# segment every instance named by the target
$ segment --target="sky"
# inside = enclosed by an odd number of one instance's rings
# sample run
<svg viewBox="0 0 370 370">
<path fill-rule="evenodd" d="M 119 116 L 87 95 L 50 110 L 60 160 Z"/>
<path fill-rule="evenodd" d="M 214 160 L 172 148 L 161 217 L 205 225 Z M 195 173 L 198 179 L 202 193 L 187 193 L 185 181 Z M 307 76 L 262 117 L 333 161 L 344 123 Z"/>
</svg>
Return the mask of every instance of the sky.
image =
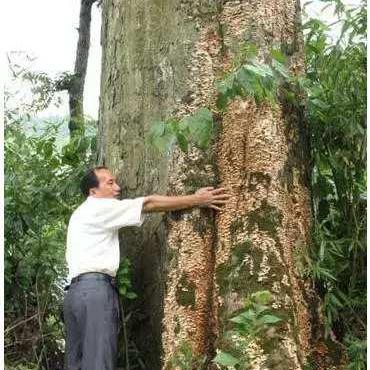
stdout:
<svg viewBox="0 0 370 370">
<path fill-rule="evenodd" d="M 73 72 L 78 36 L 78 31 L 80 0 L 7 0 L 5 7 L 6 17 L 3 17 L 3 27 L 7 32 L 7 36 L 4 41 L 4 49 L 6 53 L 14 51 L 23 51 L 37 58 L 32 64 L 32 69 L 45 72 L 53 76 L 65 71 Z M 92 10 L 91 41 L 86 80 L 85 85 L 85 114 L 97 119 L 99 99 L 101 60 L 100 31 L 101 20 L 100 15 L 100 10 L 94 5 Z M 67 92 L 63 96 L 65 103 L 58 109 L 52 108 L 42 114 L 42 116 L 55 115 L 68 115 Z M 9 84 L 10 74 L 5 76 L 5 85 Z"/>
<path fill-rule="evenodd" d="M 36 58 L 30 65 L 31 69 L 45 72 L 51 76 L 55 76 L 59 73 L 66 71 L 73 72 L 78 35 L 79 12 L 80 0 L 5 0 L 5 11 L 6 17 L 3 17 L 3 29 L 7 31 L 7 35 L 4 41 L 4 49 L 7 54 L 16 51 L 23 51 Z M 84 108 L 87 115 L 96 119 L 98 115 L 99 94 L 100 88 L 101 54 L 100 36 L 101 18 L 101 10 L 94 4 L 92 13 L 90 53 L 88 63 L 88 67 L 85 85 Z M 306 7 L 308 15 L 329 21 L 334 20 L 331 8 L 321 11 L 323 6 L 320 1 L 314 0 Z M 68 96 L 66 92 L 62 94 L 63 103 L 59 108 L 51 107 L 40 114 L 40 118 L 53 115 L 64 116 L 68 115 Z M 5 86 L 9 85 L 10 73 L 7 69 L 5 77 Z M 346 0 L 345 4 L 358 4 L 359 0 Z"/>
</svg>

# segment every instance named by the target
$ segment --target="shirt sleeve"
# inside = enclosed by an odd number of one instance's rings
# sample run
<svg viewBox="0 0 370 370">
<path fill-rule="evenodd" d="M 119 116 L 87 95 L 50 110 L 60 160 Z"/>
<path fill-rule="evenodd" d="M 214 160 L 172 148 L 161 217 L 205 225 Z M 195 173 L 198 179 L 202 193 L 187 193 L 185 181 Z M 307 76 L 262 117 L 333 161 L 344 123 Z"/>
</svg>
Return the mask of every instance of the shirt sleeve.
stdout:
<svg viewBox="0 0 370 370">
<path fill-rule="evenodd" d="M 114 200 L 108 212 L 106 212 L 104 219 L 104 227 L 111 229 L 118 229 L 125 226 L 141 226 L 145 219 L 145 215 L 142 211 L 143 209 L 143 205 L 144 197 L 133 198 L 135 199 Z"/>
</svg>

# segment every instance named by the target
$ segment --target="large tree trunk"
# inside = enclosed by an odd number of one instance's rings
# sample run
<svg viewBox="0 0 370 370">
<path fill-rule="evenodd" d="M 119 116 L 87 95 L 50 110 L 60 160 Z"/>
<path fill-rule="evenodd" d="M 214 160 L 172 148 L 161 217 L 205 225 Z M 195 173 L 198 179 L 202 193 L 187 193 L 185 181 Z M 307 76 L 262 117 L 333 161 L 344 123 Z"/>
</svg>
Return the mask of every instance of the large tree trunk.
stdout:
<svg viewBox="0 0 370 370">
<path fill-rule="evenodd" d="M 270 290 L 273 294 L 273 307 L 284 320 L 278 327 L 276 335 L 267 344 L 265 338 L 258 338 L 248 348 L 252 369 L 302 369 L 309 361 L 318 369 L 341 368 L 332 359 L 331 349 L 322 341 L 322 320 L 317 296 L 297 269 L 300 257 L 305 254 L 310 241 L 309 150 L 307 128 L 299 112 L 280 101 L 274 109 L 267 102 L 257 106 L 252 99 L 236 99 L 229 106 L 226 113 L 217 117 L 216 132 L 210 148 L 206 152 L 192 147 L 187 155 L 176 149 L 171 154 L 171 159 L 158 157 L 145 143 L 149 126 L 155 119 L 173 116 L 181 118 L 204 106 L 215 107 L 215 82 L 231 65 L 238 44 L 246 40 L 259 46 L 259 58 L 263 61 L 271 47 L 280 48 L 288 55 L 290 68 L 295 73 L 303 73 L 302 37 L 299 31 L 299 8 L 296 1 L 154 1 L 106 1 L 103 6 L 103 57 L 100 119 L 99 126 L 99 161 L 111 167 L 119 176 L 127 197 L 157 192 L 181 195 L 192 192 L 201 186 L 218 185 L 228 188 L 233 198 L 220 214 L 204 209 L 173 213 L 163 224 L 160 217 L 153 217 L 140 232 L 122 232 L 123 251 L 135 261 L 134 282 L 140 297 L 135 308 L 139 312 L 131 327 L 131 336 L 140 350 L 146 351 L 146 369 L 159 369 L 161 352 L 163 368 L 172 369 L 174 361 L 184 345 L 189 345 L 195 358 L 207 357 L 206 367 L 212 368 L 211 361 L 217 347 L 228 348 L 222 334 L 227 330 L 230 315 L 242 308 L 243 300 L 248 294 L 261 290 Z M 163 329 L 160 324 L 163 315 Z"/>
<path fill-rule="evenodd" d="M 98 162 L 109 166 L 117 175 L 121 183 L 124 197 L 132 197 L 156 193 L 165 194 L 167 183 L 167 159 L 162 157 L 146 143 L 148 129 L 153 120 L 164 118 L 171 113 L 177 97 L 181 93 L 186 71 L 182 63 L 185 57 L 184 45 L 175 42 L 176 20 L 171 18 L 175 12 L 172 5 L 160 2 L 103 1 L 102 39 L 103 53 L 101 87 L 101 98 L 98 141 Z M 125 313 L 134 312 L 129 321 L 129 341 L 136 346 L 147 369 L 160 369 L 161 338 L 166 260 L 165 233 L 163 214 L 151 215 L 140 230 L 123 229 L 121 236 L 122 255 L 129 256 L 133 264 L 133 275 L 134 289 L 139 296 Z M 135 361 L 135 355 L 131 355 L 131 361 Z M 173 39 L 169 39 L 167 35 L 172 35 Z"/>
</svg>

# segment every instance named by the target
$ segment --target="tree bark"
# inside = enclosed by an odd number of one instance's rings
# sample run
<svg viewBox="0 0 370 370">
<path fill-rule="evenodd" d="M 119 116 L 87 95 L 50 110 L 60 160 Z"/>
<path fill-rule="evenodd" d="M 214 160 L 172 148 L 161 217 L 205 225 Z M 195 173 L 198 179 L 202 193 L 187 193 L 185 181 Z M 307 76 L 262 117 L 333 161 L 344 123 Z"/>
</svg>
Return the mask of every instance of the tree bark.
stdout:
<svg viewBox="0 0 370 370">
<path fill-rule="evenodd" d="M 169 157 L 160 157 L 144 143 L 153 120 L 171 117 L 181 118 L 204 106 L 215 108 L 216 94 L 215 83 L 231 66 L 242 41 L 252 42 L 259 47 L 259 60 L 264 61 L 271 47 L 283 50 L 288 57 L 290 71 L 303 74 L 303 40 L 299 31 L 300 15 L 297 1 L 269 1 L 263 0 L 237 1 L 147 1 L 139 2 L 106 0 L 103 11 L 103 56 L 99 134 L 99 162 L 108 165 L 119 175 L 126 196 L 136 196 L 155 192 L 181 195 L 193 192 L 202 186 L 222 186 L 228 189 L 233 198 L 219 215 L 210 210 L 196 210 L 173 213 L 163 221 L 157 215 L 138 232 L 123 231 L 122 238 L 123 251 L 133 259 L 135 268 L 134 279 L 140 298 L 134 308 L 143 315 L 134 319 L 130 334 L 140 350 L 147 352 L 146 367 L 152 369 L 175 369 L 176 358 L 185 344 L 191 348 L 194 366 L 206 357 L 205 368 L 211 369 L 216 348 L 227 348 L 224 332 L 229 328 L 228 317 L 243 308 L 243 300 L 248 294 L 261 290 L 270 290 L 273 295 L 273 308 L 283 320 L 272 339 L 258 338 L 248 348 L 251 369 L 303 369 L 309 362 L 316 369 L 341 369 L 342 355 L 332 353 L 337 346 L 323 340 L 320 302 L 311 285 L 298 268 L 310 243 L 309 134 L 302 113 L 280 100 L 275 108 L 266 102 L 258 105 L 250 98 L 234 100 L 222 116 L 217 116 L 216 131 L 209 150 L 201 150 L 191 147 L 187 155 L 175 148 Z"/>
<path fill-rule="evenodd" d="M 78 34 L 79 33 L 76 55 L 74 73 L 70 79 L 67 87 L 69 95 L 69 103 L 70 115 L 69 128 L 71 139 L 76 133 L 84 131 L 84 117 L 83 100 L 85 80 L 86 75 L 90 43 L 91 8 L 93 4 L 97 0 L 81 0 Z"/>
<path fill-rule="evenodd" d="M 164 2 L 104 1 L 103 6 L 102 37 L 103 56 L 102 61 L 101 92 L 98 137 L 98 163 L 107 165 L 116 175 L 121 184 L 123 197 L 134 197 L 153 193 L 166 194 L 168 157 L 159 155 L 147 142 L 149 128 L 154 119 L 162 119 L 171 114 L 178 95 L 182 90 L 181 82 L 186 71 L 182 65 L 185 55 L 184 45 L 176 42 L 176 36 L 169 40 L 167 34 L 175 35 L 176 21 L 173 17 L 175 4 Z M 165 225 L 163 221 L 163 214 L 152 214 L 139 230 L 123 229 L 121 235 L 121 256 L 128 256 L 133 264 L 133 288 L 138 294 L 138 298 L 126 307 L 126 314 L 133 312 L 128 324 L 128 334 L 130 347 L 136 347 L 147 369 L 161 369 L 160 353 L 162 349 L 161 336 L 166 268 Z M 139 360 L 133 354 L 130 362 Z"/>
</svg>

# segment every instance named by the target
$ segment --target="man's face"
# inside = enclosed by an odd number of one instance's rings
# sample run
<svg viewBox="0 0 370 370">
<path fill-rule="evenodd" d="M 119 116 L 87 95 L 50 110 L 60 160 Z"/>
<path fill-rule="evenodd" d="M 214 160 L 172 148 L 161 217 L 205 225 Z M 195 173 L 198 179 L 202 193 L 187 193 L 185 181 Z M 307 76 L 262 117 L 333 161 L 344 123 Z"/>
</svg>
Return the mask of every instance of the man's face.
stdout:
<svg viewBox="0 0 370 370">
<path fill-rule="evenodd" d="M 116 181 L 116 178 L 112 175 L 110 171 L 106 169 L 98 169 L 100 170 L 95 170 L 95 172 L 99 182 L 99 187 L 90 189 L 90 195 L 99 198 L 118 198 L 121 190 L 119 186 Z"/>
</svg>

